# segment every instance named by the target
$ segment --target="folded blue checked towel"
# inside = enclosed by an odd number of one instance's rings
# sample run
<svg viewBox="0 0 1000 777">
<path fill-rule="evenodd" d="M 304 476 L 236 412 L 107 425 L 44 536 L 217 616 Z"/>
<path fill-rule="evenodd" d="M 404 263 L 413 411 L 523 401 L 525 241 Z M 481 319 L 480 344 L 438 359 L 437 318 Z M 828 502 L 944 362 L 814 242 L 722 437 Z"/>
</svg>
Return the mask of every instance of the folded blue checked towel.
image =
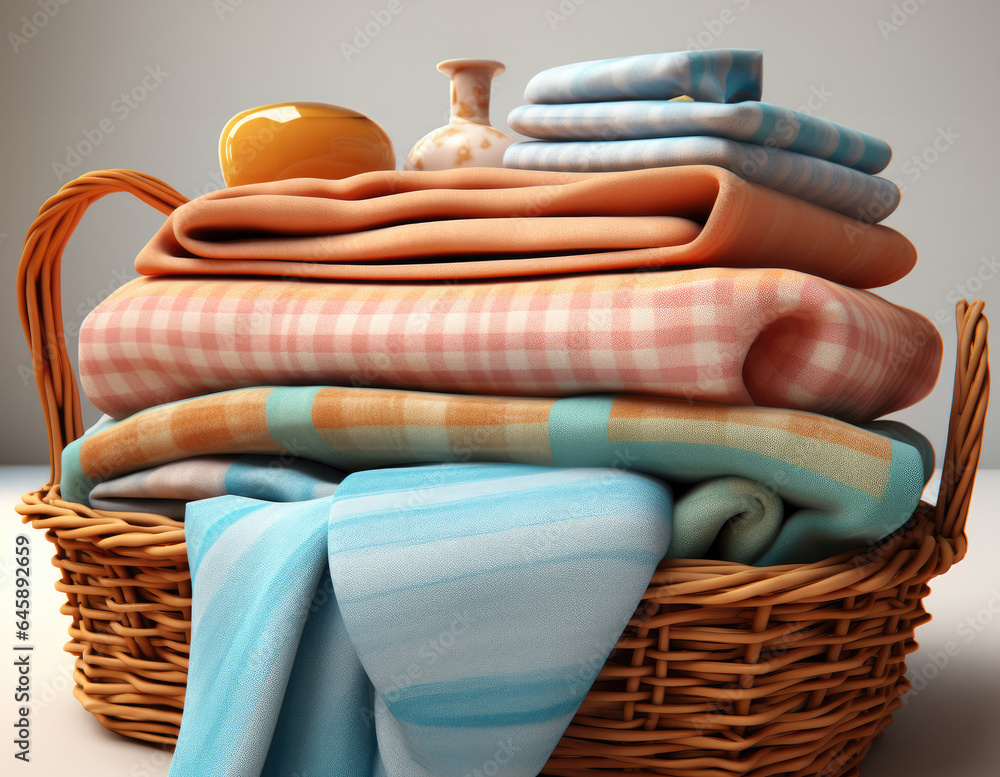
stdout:
<svg viewBox="0 0 1000 777">
<path fill-rule="evenodd" d="M 895 211 L 901 195 L 895 183 L 872 175 L 884 169 L 892 157 L 890 145 L 871 135 L 797 111 L 761 102 L 762 52 L 745 50 L 714 50 L 654 54 L 572 64 L 541 71 L 529 81 L 524 93 L 525 105 L 515 108 L 507 118 L 512 129 L 535 139 L 514 143 L 504 152 L 504 168 L 579 173 L 628 171 L 649 168 L 708 165 L 724 168 L 748 181 L 794 196 L 867 223 L 876 223 Z"/>
<path fill-rule="evenodd" d="M 735 102 L 760 99 L 762 86 L 763 51 L 757 50 L 716 49 L 640 55 L 562 65 L 541 71 L 528 82 L 524 95 L 525 101 L 531 103 L 573 103 L 632 99 L 667 100 L 685 95 L 695 100 L 717 102 Z"/>
</svg>

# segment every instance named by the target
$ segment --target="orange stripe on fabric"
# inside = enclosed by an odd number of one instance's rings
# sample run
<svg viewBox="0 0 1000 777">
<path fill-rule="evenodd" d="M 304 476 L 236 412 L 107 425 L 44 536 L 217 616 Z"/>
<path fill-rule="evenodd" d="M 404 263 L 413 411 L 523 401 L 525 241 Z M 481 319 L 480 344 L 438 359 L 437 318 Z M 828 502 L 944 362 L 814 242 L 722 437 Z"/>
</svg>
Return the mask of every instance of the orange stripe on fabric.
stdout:
<svg viewBox="0 0 1000 777">
<path fill-rule="evenodd" d="M 515 460 L 541 464 L 552 464 L 551 451 L 548 439 L 548 415 L 554 400 L 512 400 L 507 398 L 447 396 L 432 393 L 416 395 L 390 391 L 335 389 L 319 390 L 313 404 L 312 421 L 318 435 L 331 448 L 342 452 L 366 449 L 410 451 L 412 460 L 420 460 L 420 453 L 441 455 L 447 451 L 454 460 L 467 461 L 482 458 L 489 460 Z"/>
<path fill-rule="evenodd" d="M 776 411 L 763 408 L 739 407 L 620 396 L 613 404 L 609 424 L 609 441 L 674 442 L 724 446 L 771 456 L 835 480 L 878 499 L 887 487 L 892 454 L 890 440 L 880 435 L 851 427 L 822 416 L 792 411 Z M 766 437 L 767 448 L 761 444 Z"/>
<path fill-rule="evenodd" d="M 234 450 L 264 452 L 274 451 L 278 447 L 268 429 L 266 411 L 267 398 L 273 389 L 268 387 L 242 390 L 206 397 L 201 401 L 194 400 L 184 405 L 184 412 L 177 412 L 171 415 L 169 428 L 176 448 L 188 452 L 201 452 Z"/>
<path fill-rule="evenodd" d="M 171 404 L 149 409 L 114 427 L 106 433 L 98 433 L 82 442 L 80 460 L 88 477 L 100 480 L 110 474 L 121 474 L 153 466 L 200 453 L 211 453 L 228 450 L 263 453 L 280 453 L 281 449 L 268 432 L 266 417 L 266 398 L 273 389 L 269 387 L 244 390 L 186 400 L 181 407 Z"/>
</svg>

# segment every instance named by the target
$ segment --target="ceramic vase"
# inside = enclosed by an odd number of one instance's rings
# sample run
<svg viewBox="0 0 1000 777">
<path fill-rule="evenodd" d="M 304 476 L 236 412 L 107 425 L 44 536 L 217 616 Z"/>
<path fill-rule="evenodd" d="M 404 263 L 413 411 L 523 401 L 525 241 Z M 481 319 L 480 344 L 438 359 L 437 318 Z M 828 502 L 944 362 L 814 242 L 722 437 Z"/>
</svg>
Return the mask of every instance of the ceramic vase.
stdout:
<svg viewBox="0 0 1000 777">
<path fill-rule="evenodd" d="M 405 166 L 406 170 L 437 170 L 464 167 L 502 167 L 504 152 L 516 139 L 490 125 L 489 114 L 492 78 L 505 70 L 505 66 L 498 61 L 478 59 L 455 59 L 441 62 L 437 69 L 451 78 L 451 96 L 450 123 L 426 135 L 418 141 L 408 155 Z"/>
<path fill-rule="evenodd" d="M 364 114 L 341 106 L 314 102 L 288 102 L 267 105 L 241 112 L 227 123 L 220 140 L 220 162 L 227 187 L 295 178 L 340 179 L 363 172 L 395 169 L 395 153 L 390 138 L 379 124 Z"/>
</svg>

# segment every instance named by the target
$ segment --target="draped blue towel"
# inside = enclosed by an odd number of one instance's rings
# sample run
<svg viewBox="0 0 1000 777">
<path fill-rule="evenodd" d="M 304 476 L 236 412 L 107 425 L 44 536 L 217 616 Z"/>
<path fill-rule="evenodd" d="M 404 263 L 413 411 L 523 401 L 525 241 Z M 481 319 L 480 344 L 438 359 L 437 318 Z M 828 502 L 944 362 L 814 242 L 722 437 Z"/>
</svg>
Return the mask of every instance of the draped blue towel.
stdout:
<svg viewBox="0 0 1000 777">
<path fill-rule="evenodd" d="M 297 503 L 276 503 L 228 495 L 189 504 L 185 520 L 193 586 L 191 661 L 184 718 L 170 774 L 174 777 L 336 775 L 347 777 L 460 777 L 477 772 L 532 777 L 542 768 L 628 622 L 670 540 L 671 490 L 657 478 L 609 469 L 564 469 L 514 464 L 442 464 L 356 472 L 346 477 L 332 496 Z"/>
<path fill-rule="evenodd" d="M 515 108 L 508 116 L 508 124 L 513 130 L 536 139 L 555 141 L 597 141 L 698 136 L 710 136 L 797 152 L 872 174 L 880 172 L 888 165 L 892 154 L 890 146 L 883 140 L 825 119 L 773 104 L 750 101 L 729 104 L 721 103 L 681 101 L 632 101 L 554 105 L 523 105 Z"/>
</svg>

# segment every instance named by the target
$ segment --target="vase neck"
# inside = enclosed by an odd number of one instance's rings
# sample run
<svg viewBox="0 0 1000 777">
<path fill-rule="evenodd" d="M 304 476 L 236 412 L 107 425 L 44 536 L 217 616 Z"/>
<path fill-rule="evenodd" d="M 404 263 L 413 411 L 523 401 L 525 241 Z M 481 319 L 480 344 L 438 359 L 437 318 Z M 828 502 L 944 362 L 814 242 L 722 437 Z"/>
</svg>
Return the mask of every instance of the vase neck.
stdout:
<svg viewBox="0 0 1000 777">
<path fill-rule="evenodd" d="M 490 124 L 489 114 L 490 106 L 491 86 L 495 69 L 486 67 L 468 67 L 451 72 L 451 98 L 450 117 L 452 122 L 462 120 L 486 125 Z"/>
</svg>

